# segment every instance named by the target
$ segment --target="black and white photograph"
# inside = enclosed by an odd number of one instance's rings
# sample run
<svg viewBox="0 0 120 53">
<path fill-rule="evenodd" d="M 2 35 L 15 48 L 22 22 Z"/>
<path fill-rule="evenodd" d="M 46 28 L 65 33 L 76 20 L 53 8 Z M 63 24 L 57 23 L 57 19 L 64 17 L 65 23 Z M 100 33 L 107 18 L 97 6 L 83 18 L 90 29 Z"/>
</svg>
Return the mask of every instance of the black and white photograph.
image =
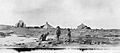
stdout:
<svg viewBox="0 0 120 53">
<path fill-rule="evenodd" d="M 120 0 L 0 0 L 0 53 L 2 52 L 5 53 L 10 53 L 7 50 L 13 51 L 18 53 L 18 52 L 22 53 L 23 52 L 31 52 L 36 53 L 34 52 L 41 53 L 55 53 L 59 52 L 60 53 L 106 53 L 120 53 L 120 8 Z"/>
</svg>

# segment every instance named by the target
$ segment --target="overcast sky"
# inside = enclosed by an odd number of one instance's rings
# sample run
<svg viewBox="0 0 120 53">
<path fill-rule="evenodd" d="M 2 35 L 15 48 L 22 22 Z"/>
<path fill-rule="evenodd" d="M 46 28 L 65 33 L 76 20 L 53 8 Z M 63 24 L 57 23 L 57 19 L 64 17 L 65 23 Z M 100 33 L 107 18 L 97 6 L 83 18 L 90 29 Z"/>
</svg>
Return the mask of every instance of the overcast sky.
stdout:
<svg viewBox="0 0 120 53">
<path fill-rule="evenodd" d="M 15 24 L 19 21 L 17 20 L 22 20 L 28 25 L 41 25 L 45 23 L 47 21 L 52 25 L 55 27 L 58 25 L 62 27 L 67 27 L 74 28 L 81 24 L 81 23 L 85 23 L 83 24 L 90 26 L 92 28 L 120 28 L 120 0 L 0 0 L 0 24 L 14 25 Z"/>
</svg>

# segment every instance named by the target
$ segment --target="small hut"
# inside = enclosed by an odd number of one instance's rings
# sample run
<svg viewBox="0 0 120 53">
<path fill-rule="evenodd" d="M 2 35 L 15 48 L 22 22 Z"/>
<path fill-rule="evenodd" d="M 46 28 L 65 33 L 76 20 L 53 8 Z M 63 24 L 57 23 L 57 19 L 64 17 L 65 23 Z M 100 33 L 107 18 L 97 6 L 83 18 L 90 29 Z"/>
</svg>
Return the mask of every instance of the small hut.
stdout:
<svg viewBox="0 0 120 53">
<path fill-rule="evenodd" d="M 18 20 L 20 21 L 16 24 L 16 27 L 26 27 L 26 25 L 22 20 Z"/>
</svg>

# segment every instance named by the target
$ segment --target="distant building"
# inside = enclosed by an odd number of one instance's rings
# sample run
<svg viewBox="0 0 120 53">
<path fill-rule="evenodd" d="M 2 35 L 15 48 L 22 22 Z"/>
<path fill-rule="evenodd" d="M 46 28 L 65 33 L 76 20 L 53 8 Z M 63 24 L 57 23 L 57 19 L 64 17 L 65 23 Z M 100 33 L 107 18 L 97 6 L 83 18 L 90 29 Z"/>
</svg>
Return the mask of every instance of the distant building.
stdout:
<svg viewBox="0 0 120 53">
<path fill-rule="evenodd" d="M 16 24 L 16 27 L 26 27 L 26 25 L 22 20 L 18 20 L 20 21 Z"/>
<path fill-rule="evenodd" d="M 45 22 L 47 23 L 43 25 L 42 28 L 48 29 L 51 28 L 55 28 L 52 26 L 47 22 Z"/>
</svg>

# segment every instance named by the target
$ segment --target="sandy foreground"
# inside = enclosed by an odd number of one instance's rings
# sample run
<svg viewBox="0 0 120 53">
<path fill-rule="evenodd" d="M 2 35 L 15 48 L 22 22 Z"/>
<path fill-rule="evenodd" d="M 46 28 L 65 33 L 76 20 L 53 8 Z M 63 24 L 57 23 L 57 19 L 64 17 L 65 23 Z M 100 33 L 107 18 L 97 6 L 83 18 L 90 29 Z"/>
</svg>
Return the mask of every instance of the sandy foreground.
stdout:
<svg viewBox="0 0 120 53">
<path fill-rule="evenodd" d="M 0 39 L 0 48 L 20 48 L 13 45 L 15 45 L 21 43 L 26 43 L 33 42 L 37 42 L 35 41 L 39 38 L 29 38 L 21 37 L 11 36 L 7 36 L 9 37 L 1 38 Z M 91 48 L 96 49 L 100 50 L 98 49 L 103 50 L 120 50 L 120 45 L 115 46 L 111 45 L 84 45 L 76 43 L 72 43 L 68 45 L 61 45 L 54 47 L 50 47 L 53 48 L 69 48 L 67 49 L 72 48 L 84 48 L 82 49 L 86 48 Z"/>
</svg>

